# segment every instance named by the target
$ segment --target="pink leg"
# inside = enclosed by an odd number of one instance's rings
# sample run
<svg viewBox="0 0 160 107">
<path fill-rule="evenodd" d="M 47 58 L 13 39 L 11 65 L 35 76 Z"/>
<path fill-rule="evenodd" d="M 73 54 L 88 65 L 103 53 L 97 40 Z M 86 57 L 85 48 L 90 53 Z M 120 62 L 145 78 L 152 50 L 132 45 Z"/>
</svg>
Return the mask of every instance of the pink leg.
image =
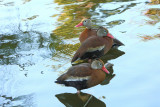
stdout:
<svg viewBox="0 0 160 107">
<path fill-rule="evenodd" d="M 77 94 L 80 94 L 80 90 L 77 90 Z"/>
<path fill-rule="evenodd" d="M 92 59 L 88 59 L 88 63 L 91 63 L 92 61 Z"/>
</svg>

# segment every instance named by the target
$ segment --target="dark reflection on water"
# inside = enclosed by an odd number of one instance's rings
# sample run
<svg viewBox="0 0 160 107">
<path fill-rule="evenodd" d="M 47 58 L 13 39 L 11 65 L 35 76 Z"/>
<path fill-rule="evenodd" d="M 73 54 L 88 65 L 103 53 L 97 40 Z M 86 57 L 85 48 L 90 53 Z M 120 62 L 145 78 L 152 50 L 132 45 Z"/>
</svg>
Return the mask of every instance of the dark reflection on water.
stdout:
<svg viewBox="0 0 160 107">
<path fill-rule="evenodd" d="M 115 25 L 119 25 L 125 22 L 125 20 L 116 20 L 106 23 L 106 27 L 109 28 L 111 28 L 115 26 Z"/>
<path fill-rule="evenodd" d="M 108 63 L 104 66 L 108 69 L 106 70 L 109 70 L 110 74 L 106 74 L 106 79 L 100 84 L 102 85 L 106 85 L 110 83 L 110 82 L 115 76 L 113 68 L 113 64 L 109 63 Z"/>
<path fill-rule="evenodd" d="M 5 65 L 3 64 L 11 65 L 15 64 L 20 65 L 22 66 L 22 62 L 19 63 L 17 59 L 21 59 L 20 58 L 25 56 L 28 57 L 26 56 L 31 56 L 31 57 L 35 54 L 31 52 L 28 51 L 31 51 L 37 49 L 37 50 L 40 49 L 44 48 L 48 49 L 47 48 L 45 45 L 47 44 L 44 43 L 48 42 L 48 38 L 44 37 L 45 33 L 37 32 L 25 32 L 21 34 L 9 35 L 0 35 L 0 41 L 1 39 L 0 48 L 0 64 Z M 29 66 L 34 64 L 35 63 L 29 62 L 28 61 Z M 26 51 L 30 52 L 28 53 L 22 53 Z M 26 66 L 28 65 L 26 64 L 25 64 Z"/>
<path fill-rule="evenodd" d="M 51 35 L 51 40 L 52 40 L 50 44 L 49 45 L 50 50 L 53 52 L 53 56 L 56 57 L 57 57 L 61 54 L 66 54 L 64 55 L 72 56 L 72 54 L 80 45 L 80 43 L 73 44 L 71 43 L 67 44 L 63 42 L 63 39 L 53 33 Z"/>
<path fill-rule="evenodd" d="M 113 69 L 113 65 L 109 64 L 111 63 L 108 64 L 107 62 L 110 60 L 115 59 L 125 54 L 126 53 L 116 48 L 112 48 L 106 55 L 102 56 L 102 58 L 101 58 L 104 62 L 105 63 L 106 63 L 106 68 L 109 70 L 110 74 L 106 74 L 106 78 L 101 84 L 101 85 L 105 85 L 109 84 L 111 79 L 113 79 L 114 76 L 115 78 L 114 70 Z"/>
<path fill-rule="evenodd" d="M 79 96 L 77 93 L 72 94 L 74 93 L 64 93 L 55 95 L 61 103 L 62 103 L 67 107 L 106 107 L 106 104 L 92 95 L 87 93 L 83 93 L 81 92 Z"/>
<path fill-rule="evenodd" d="M 12 35 L 8 36 L 4 35 L 1 35 L 0 38 L 1 41 L 0 46 L 0 64 L 13 64 L 17 62 L 15 58 L 13 57 L 7 57 L 14 54 L 15 52 L 15 48 L 17 47 L 18 43 L 16 36 L 17 35 Z"/>
<path fill-rule="evenodd" d="M 1 105 L 1 104 L 0 102 L 0 106 L 5 107 L 12 107 L 10 106 L 15 107 L 26 107 L 35 106 L 34 102 L 33 101 L 33 94 L 29 94 L 31 95 L 24 95 L 13 98 L 14 97 L 8 97 L 4 95 L 0 96 L 0 101 L 3 102 L 3 101 L 6 102 Z M 17 103 L 15 106 L 15 102 L 16 104 L 17 102 L 21 102 L 17 105 Z"/>
<path fill-rule="evenodd" d="M 105 63 L 109 62 L 107 61 L 110 60 L 115 59 L 125 54 L 126 53 L 118 49 L 114 48 L 112 48 L 108 53 L 101 57 L 103 58 L 101 58 L 104 62 Z"/>
</svg>

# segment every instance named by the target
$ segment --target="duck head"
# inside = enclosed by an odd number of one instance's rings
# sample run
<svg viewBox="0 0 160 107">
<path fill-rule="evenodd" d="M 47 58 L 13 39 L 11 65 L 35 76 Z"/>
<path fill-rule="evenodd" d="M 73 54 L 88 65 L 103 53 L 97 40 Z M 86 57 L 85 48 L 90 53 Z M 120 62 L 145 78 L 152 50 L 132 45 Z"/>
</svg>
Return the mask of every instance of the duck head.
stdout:
<svg viewBox="0 0 160 107">
<path fill-rule="evenodd" d="M 113 40 L 114 37 L 109 33 L 107 29 L 103 27 L 99 27 L 99 29 L 97 31 L 97 36 L 104 37 L 106 36 L 112 38 Z"/>
<path fill-rule="evenodd" d="M 91 68 L 94 69 L 100 69 L 107 73 L 108 75 L 109 73 L 109 72 L 105 67 L 103 61 L 100 59 L 96 59 L 92 61 L 91 64 Z"/>
<path fill-rule="evenodd" d="M 92 24 L 92 23 L 91 19 L 82 19 L 82 21 L 77 25 L 75 27 L 85 26 L 86 27 L 89 29 L 91 28 Z"/>
</svg>

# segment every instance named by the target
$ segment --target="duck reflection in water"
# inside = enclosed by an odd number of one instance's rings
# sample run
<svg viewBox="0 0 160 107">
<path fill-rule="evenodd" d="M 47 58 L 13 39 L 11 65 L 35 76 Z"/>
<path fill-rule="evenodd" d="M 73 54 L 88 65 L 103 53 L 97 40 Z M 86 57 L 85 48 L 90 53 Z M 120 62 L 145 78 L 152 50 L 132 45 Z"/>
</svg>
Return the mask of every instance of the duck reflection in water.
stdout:
<svg viewBox="0 0 160 107">
<path fill-rule="evenodd" d="M 101 84 L 101 85 L 105 85 L 109 84 L 113 77 L 114 79 L 115 76 L 113 68 L 113 64 L 109 63 L 107 63 L 106 62 L 105 67 L 109 70 L 110 74 L 106 74 L 106 78 L 105 79 Z"/>
<path fill-rule="evenodd" d="M 101 59 L 102 59 L 104 63 L 106 63 L 110 60 L 115 59 L 125 54 L 125 52 L 120 50 L 116 48 L 111 48 L 113 49 L 110 49 L 108 53 L 101 57 Z"/>
<path fill-rule="evenodd" d="M 126 53 L 116 48 L 111 48 L 113 49 L 109 49 L 111 50 L 105 55 L 100 58 L 102 59 L 105 64 L 106 62 L 105 66 L 110 73 L 108 74 L 106 74 L 106 77 L 105 80 L 100 84 L 103 85 L 109 84 L 110 80 L 114 77 L 115 77 L 114 71 L 113 68 L 113 64 L 109 63 L 108 64 L 108 60 L 115 59 L 125 54 Z"/>
<path fill-rule="evenodd" d="M 106 107 L 106 104 L 92 95 L 86 93 L 82 93 L 82 91 L 80 94 L 74 93 L 64 93 L 55 95 L 61 103 L 62 103 L 67 107 Z"/>
</svg>

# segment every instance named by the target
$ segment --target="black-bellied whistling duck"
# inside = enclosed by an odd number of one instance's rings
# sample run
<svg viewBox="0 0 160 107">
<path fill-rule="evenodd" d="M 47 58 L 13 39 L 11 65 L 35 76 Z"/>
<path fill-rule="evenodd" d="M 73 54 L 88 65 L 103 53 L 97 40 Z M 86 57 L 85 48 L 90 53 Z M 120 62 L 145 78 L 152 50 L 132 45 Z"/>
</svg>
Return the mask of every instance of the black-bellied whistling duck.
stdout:
<svg viewBox="0 0 160 107">
<path fill-rule="evenodd" d="M 79 94 L 80 90 L 89 88 L 99 84 L 104 81 L 106 76 L 105 73 L 105 72 L 108 73 L 110 72 L 105 68 L 103 61 L 99 59 L 95 59 L 94 61 L 93 59 L 91 63 L 84 63 L 77 65 L 73 66 L 70 68 L 69 69 L 66 73 L 62 74 L 55 82 L 60 84 L 64 84 L 65 86 L 69 86 L 73 87 L 77 89 L 77 90 Z"/>
<path fill-rule="evenodd" d="M 92 36 L 97 36 L 97 29 L 93 29 L 92 27 L 92 23 L 91 19 L 84 18 L 86 19 L 82 19 L 82 21 L 77 25 L 75 27 L 85 26 L 86 27 L 84 31 L 80 34 L 79 39 L 81 43 L 83 42 L 88 38 Z M 116 47 L 124 45 L 122 42 L 115 38 L 113 40 L 113 46 L 111 47 Z"/>
<path fill-rule="evenodd" d="M 93 29 L 92 26 L 92 21 L 89 19 L 85 19 L 87 18 L 83 19 L 82 20 L 78 25 L 74 26 L 76 27 L 85 26 L 86 27 L 84 31 L 80 34 L 79 39 L 81 43 L 87 39 L 89 37 L 93 36 L 97 36 L 97 29 Z"/>
<path fill-rule="evenodd" d="M 108 52 L 112 46 L 113 42 L 113 38 L 114 38 L 108 31 L 108 30 L 103 27 L 99 27 L 99 29 L 97 31 L 97 36 L 93 36 L 86 39 L 81 45 L 74 55 L 71 62 L 73 63 L 74 62 L 77 60 L 92 59 L 99 58 Z"/>
</svg>

